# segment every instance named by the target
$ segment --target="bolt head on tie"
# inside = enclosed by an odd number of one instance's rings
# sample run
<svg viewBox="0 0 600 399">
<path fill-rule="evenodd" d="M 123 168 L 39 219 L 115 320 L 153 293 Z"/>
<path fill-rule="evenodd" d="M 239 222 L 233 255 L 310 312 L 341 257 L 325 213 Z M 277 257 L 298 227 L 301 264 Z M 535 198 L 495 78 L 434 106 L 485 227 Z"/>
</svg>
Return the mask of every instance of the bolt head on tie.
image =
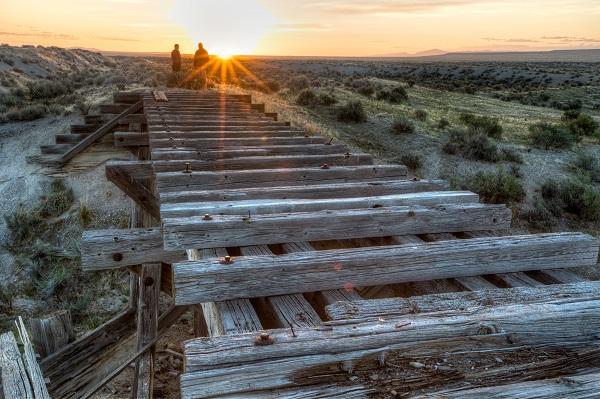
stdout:
<svg viewBox="0 0 600 399">
<path fill-rule="evenodd" d="M 261 332 L 256 338 L 255 341 L 255 345 L 259 346 L 263 346 L 272 345 L 274 342 L 273 338 L 271 337 L 269 333 L 265 332 Z"/>
<path fill-rule="evenodd" d="M 326 163 L 325 163 L 319 168 L 324 169 L 328 169 L 330 168 L 328 164 Z"/>
<path fill-rule="evenodd" d="M 333 137 L 329 140 L 330 141 L 325 144 L 327 145 L 331 145 L 334 139 Z"/>
<path fill-rule="evenodd" d="M 211 215 L 209 214 L 205 214 L 202 219 L 206 221 L 212 220 L 213 219 Z"/>
<path fill-rule="evenodd" d="M 188 162 L 186 162 L 185 165 L 185 170 L 182 172 L 188 174 L 192 173 L 191 166 L 192 165 Z"/>
<path fill-rule="evenodd" d="M 350 152 L 346 152 L 344 155 L 344 156 L 346 159 L 350 158 L 351 154 Z"/>
<path fill-rule="evenodd" d="M 221 259 L 219 263 L 224 264 L 232 264 L 234 262 L 230 255 L 226 255 Z"/>
</svg>

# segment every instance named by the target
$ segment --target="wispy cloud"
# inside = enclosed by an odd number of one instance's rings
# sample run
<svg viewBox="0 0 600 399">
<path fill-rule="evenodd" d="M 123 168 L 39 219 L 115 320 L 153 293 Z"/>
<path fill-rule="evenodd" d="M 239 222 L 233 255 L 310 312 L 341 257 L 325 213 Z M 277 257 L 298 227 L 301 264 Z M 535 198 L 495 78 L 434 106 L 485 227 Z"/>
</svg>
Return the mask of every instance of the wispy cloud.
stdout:
<svg viewBox="0 0 600 399">
<path fill-rule="evenodd" d="M 541 41 L 540 40 L 524 38 L 501 38 L 486 37 L 481 39 L 484 40 L 493 42 L 514 43 L 538 43 Z"/>
<path fill-rule="evenodd" d="M 334 1 L 319 1 L 311 3 L 311 7 L 317 7 L 330 12 L 350 14 L 393 14 L 419 12 L 429 11 L 441 8 L 449 7 L 462 6 L 472 4 L 476 4 L 487 1 L 477 0 L 426 0 L 420 1 L 412 0 L 388 1 L 378 1 L 373 2 L 359 1 L 344 2 Z"/>
<path fill-rule="evenodd" d="M 42 38 L 46 38 L 66 40 L 77 40 L 79 37 L 69 34 L 56 33 L 52 32 L 35 30 L 30 32 L 20 32 L 0 31 L 0 36 L 9 37 L 23 37 Z"/>
<path fill-rule="evenodd" d="M 541 39 L 548 40 L 557 41 L 563 43 L 600 43 L 600 39 L 596 38 L 583 37 L 569 36 L 545 36 Z"/>
<path fill-rule="evenodd" d="M 138 39 L 135 39 L 123 37 L 102 36 L 96 36 L 98 37 L 94 37 L 94 39 L 110 41 L 130 42 L 139 42 L 142 40 Z"/>
<path fill-rule="evenodd" d="M 332 30 L 333 26 L 329 24 L 309 23 L 282 23 L 274 25 L 274 29 L 282 31 L 328 31 Z"/>
</svg>

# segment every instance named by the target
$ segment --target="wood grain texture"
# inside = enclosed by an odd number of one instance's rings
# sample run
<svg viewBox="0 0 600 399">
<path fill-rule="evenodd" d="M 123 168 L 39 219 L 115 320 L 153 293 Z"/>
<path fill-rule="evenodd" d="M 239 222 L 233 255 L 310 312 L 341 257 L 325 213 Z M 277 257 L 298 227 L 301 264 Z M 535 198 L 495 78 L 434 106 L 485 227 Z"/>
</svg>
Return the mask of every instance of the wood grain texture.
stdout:
<svg viewBox="0 0 600 399">
<path fill-rule="evenodd" d="M 69 343 L 74 340 L 75 336 L 72 325 L 70 312 L 67 310 L 61 310 L 40 318 L 32 319 L 28 319 L 28 327 L 31 334 L 31 338 L 36 349 L 36 353 L 42 358 L 56 352 Z"/>
<path fill-rule="evenodd" d="M 254 336 L 244 335 L 191 340 L 184 343 L 186 359 L 186 372 L 181 377 L 182 398 L 200 398 L 258 390 L 283 388 L 325 379 L 327 374 L 344 370 L 353 362 L 388 351 L 397 351 L 405 356 L 437 354 L 441 351 L 462 352 L 475 349 L 479 351 L 517 348 L 554 347 L 564 348 L 584 346 L 596 340 L 597 329 L 600 325 L 600 300 L 573 301 L 569 299 L 540 304 L 523 304 L 412 315 L 383 321 L 353 323 L 322 328 L 296 330 L 294 337 L 286 330 L 271 330 L 272 345 L 255 347 Z"/>
<path fill-rule="evenodd" d="M 305 212 L 312 212 L 326 210 L 333 210 L 388 207 L 393 206 L 431 206 L 445 204 L 476 203 L 480 200 L 478 195 L 467 191 L 443 191 L 439 192 L 410 193 L 368 197 L 308 199 L 254 200 L 230 201 L 218 203 L 212 202 L 191 202 L 176 204 L 165 204 L 161 206 L 161 217 L 166 218 L 174 218 L 196 216 L 201 216 L 206 214 L 217 215 L 236 215 Z"/>
<path fill-rule="evenodd" d="M 576 233 L 562 233 L 435 242 L 420 244 L 320 251 L 316 252 L 287 254 L 279 256 L 241 257 L 226 267 L 215 261 L 187 262 L 174 265 L 175 303 L 180 304 L 194 304 L 209 300 L 219 300 L 296 293 L 343 288 L 349 284 L 359 287 L 487 274 L 595 265 L 598 257 L 598 240 L 588 235 Z"/>
<path fill-rule="evenodd" d="M 387 165 L 381 166 L 363 166 L 343 167 L 333 166 L 328 169 L 314 168 L 296 168 L 230 171 L 220 172 L 194 172 L 190 173 L 174 172 L 156 173 L 157 188 L 161 193 L 176 191 L 230 189 L 257 187 L 292 186 L 311 184 L 327 184 L 388 179 L 394 178 L 401 179 L 406 177 L 407 170 L 405 166 Z"/>
<path fill-rule="evenodd" d="M 23 346 L 24 351 L 23 356 L 25 367 L 32 389 L 34 398 L 37 399 L 51 399 L 50 398 L 44 377 L 42 374 L 40 367 L 37 361 L 36 355 L 21 316 L 19 316 L 16 324 L 19 337 Z"/>
<path fill-rule="evenodd" d="M 138 228 L 134 229 L 92 230 L 83 232 L 81 243 L 81 255 L 82 269 L 86 271 L 103 270 L 137 265 L 145 263 L 154 263 L 158 262 L 171 263 L 187 259 L 187 255 L 184 250 L 168 252 L 163 249 L 162 233 L 160 228 Z"/>
<path fill-rule="evenodd" d="M 17 342 L 13 333 L 10 331 L 0 335 L 0 374 L 2 378 L 2 385 L 4 397 L 12 399 L 34 399 L 33 388 L 32 390 L 23 359 L 19 350 Z"/>
<path fill-rule="evenodd" d="M 453 204 L 433 207 L 405 206 L 377 208 L 334 210 L 292 213 L 252 215 L 249 220 L 244 217 L 231 215 L 216 215 L 207 220 L 202 217 L 174 218 L 163 218 L 164 247 L 168 251 L 174 251 L 179 249 L 220 247 L 283 243 L 287 242 L 372 237 L 381 237 L 397 235 L 460 231 L 466 228 L 473 230 L 503 229 L 510 226 L 511 218 L 511 211 L 503 205 Z"/>
<path fill-rule="evenodd" d="M 552 285 L 553 286 L 520 287 L 507 289 L 496 288 L 471 292 L 456 292 L 417 296 L 406 298 L 391 298 L 338 302 L 325 307 L 328 317 L 332 320 L 361 320 L 396 317 L 411 314 L 466 309 L 473 309 L 481 307 L 531 303 L 542 303 L 560 298 L 565 299 L 570 298 L 577 300 L 588 298 L 600 298 L 600 282 L 584 282 L 580 283 Z"/>
<path fill-rule="evenodd" d="M 251 200 L 316 199 L 329 199 L 406 194 L 430 191 L 444 191 L 449 190 L 449 184 L 442 180 L 421 180 L 415 181 L 411 180 L 381 179 L 367 182 L 360 181 L 343 183 L 323 184 L 316 183 L 298 186 L 283 186 L 271 187 L 267 190 L 260 188 L 252 188 L 213 190 L 183 191 L 160 194 L 161 204 L 191 202 L 214 201 L 244 201 Z"/>
</svg>

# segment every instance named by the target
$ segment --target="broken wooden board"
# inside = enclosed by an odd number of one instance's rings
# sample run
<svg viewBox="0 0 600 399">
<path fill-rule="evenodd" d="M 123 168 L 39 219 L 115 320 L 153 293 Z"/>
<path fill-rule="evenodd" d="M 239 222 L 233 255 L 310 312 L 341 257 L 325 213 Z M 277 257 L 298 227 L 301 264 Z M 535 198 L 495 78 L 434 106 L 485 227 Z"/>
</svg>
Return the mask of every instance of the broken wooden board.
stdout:
<svg viewBox="0 0 600 399">
<path fill-rule="evenodd" d="M 353 362 L 373 358 L 385 359 L 386 352 L 395 351 L 407 356 L 437 355 L 442 351 L 452 352 L 505 350 L 529 348 L 579 348 L 596 341 L 597 331 L 600 326 L 600 300 L 571 301 L 558 299 L 548 303 L 523 304 L 412 315 L 387 320 L 345 324 L 309 329 L 295 329 L 293 336 L 288 329 L 270 331 L 271 345 L 257 346 L 255 335 L 242 335 L 185 341 L 186 371 L 181 377 L 181 398 L 206 398 L 214 396 L 240 394 L 257 390 L 276 389 L 331 381 L 332 374 L 345 375 L 353 366 Z M 380 367 L 378 362 L 373 362 L 374 367 Z"/>
<path fill-rule="evenodd" d="M 218 300 L 298 293 L 344 288 L 349 285 L 359 287 L 477 275 L 570 267 L 592 266 L 596 264 L 598 255 L 598 240 L 588 235 L 577 233 L 563 233 L 522 236 L 514 236 L 364 248 L 358 248 L 287 254 L 278 256 L 237 257 L 231 264 L 224 265 L 217 261 L 185 262 L 173 265 L 175 297 L 176 304 L 195 304 L 210 300 Z"/>
<path fill-rule="evenodd" d="M 163 219 L 163 229 L 164 247 L 166 251 L 175 251 L 179 249 L 225 247 L 283 243 L 298 241 L 310 241 L 334 239 L 344 239 L 444 232 L 453 232 L 465 230 L 488 230 L 509 228 L 511 220 L 511 210 L 502 205 L 462 204 L 451 204 L 431 207 L 411 206 L 401 206 L 377 208 L 335 210 L 274 214 L 265 214 L 248 216 L 219 215 L 204 217 L 172 218 Z"/>
</svg>

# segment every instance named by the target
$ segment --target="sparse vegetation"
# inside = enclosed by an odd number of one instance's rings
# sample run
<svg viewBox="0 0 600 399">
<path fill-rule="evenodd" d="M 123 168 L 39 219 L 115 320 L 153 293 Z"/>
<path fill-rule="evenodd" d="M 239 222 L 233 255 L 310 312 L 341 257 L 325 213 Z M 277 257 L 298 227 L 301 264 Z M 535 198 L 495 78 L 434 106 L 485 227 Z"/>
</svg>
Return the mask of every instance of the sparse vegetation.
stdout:
<svg viewBox="0 0 600 399">
<path fill-rule="evenodd" d="M 415 132 L 415 127 L 413 123 L 407 118 L 403 117 L 399 117 L 394 120 L 394 121 L 392 125 L 392 131 L 397 134 L 411 134 Z"/>
<path fill-rule="evenodd" d="M 305 89 L 301 91 L 297 97 L 296 102 L 298 105 L 307 106 L 313 106 L 317 104 L 318 100 L 318 98 L 316 94 L 310 89 Z"/>
<path fill-rule="evenodd" d="M 416 110 L 415 113 L 415 118 L 420 121 L 425 122 L 427 119 L 428 115 L 427 111 L 423 110 Z"/>
<path fill-rule="evenodd" d="M 460 184 L 461 188 L 472 191 L 480 195 L 483 202 L 487 203 L 500 204 L 504 203 L 511 204 L 517 204 L 524 200 L 526 194 L 521 181 L 516 177 L 500 168 L 493 172 L 480 172 L 468 177 Z"/>
<path fill-rule="evenodd" d="M 545 181 L 541 187 L 541 197 L 544 201 L 544 205 L 556 216 L 563 216 L 563 212 L 587 221 L 595 221 L 600 220 L 600 192 L 590 184 L 577 178 L 570 178 L 568 179 L 557 180 L 551 179 Z"/>
<path fill-rule="evenodd" d="M 361 102 L 357 101 L 351 101 L 344 105 L 339 107 L 337 113 L 337 120 L 341 122 L 348 123 L 359 123 L 366 122 L 367 116 L 363 106 Z"/>
<path fill-rule="evenodd" d="M 423 160 L 421 155 L 417 153 L 413 152 L 408 152 L 401 155 L 400 160 L 401 164 L 406 166 L 410 171 L 414 172 L 421 168 L 423 164 Z"/>
<path fill-rule="evenodd" d="M 299 91 L 310 88 L 310 82 L 308 78 L 304 74 L 299 76 L 294 77 L 288 81 L 287 86 L 291 89 L 295 91 Z"/>
<path fill-rule="evenodd" d="M 447 128 L 451 125 L 449 121 L 445 118 L 441 118 L 438 122 L 437 127 L 442 130 L 443 130 Z"/>
<path fill-rule="evenodd" d="M 399 103 L 408 99 L 408 95 L 403 86 L 398 86 L 390 90 L 380 90 L 376 95 L 376 99 L 386 101 L 390 103 Z"/>
<path fill-rule="evenodd" d="M 579 151 L 569 162 L 569 169 L 580 177 L 595 182 L 600 182 L 600 160 L 590 152 L 583 151 Z"/>
<path fill-rule="evenodd" d="M 495 139 L 499 139 L 502 137 L 503 129 L 499 123 L 498 119 L 484 116 L 479 116 L 472 114 L 468 113 L 464 113 L 460 115 L 460 119 L 470 130 L 482 132 L 488 136 Z"/>
<path fill-rule="evenodd" d="M 532 145 L 539 148 L 547 149 L 567 149 L 572 147 L 575 141 L 575 139 L 569 131 L 565 127 L 558 125 L 554 125 L 547 123 L 538 123 L 530 126 L 529 131 L 530 132 L 529 139 Z"/>
</svg>

